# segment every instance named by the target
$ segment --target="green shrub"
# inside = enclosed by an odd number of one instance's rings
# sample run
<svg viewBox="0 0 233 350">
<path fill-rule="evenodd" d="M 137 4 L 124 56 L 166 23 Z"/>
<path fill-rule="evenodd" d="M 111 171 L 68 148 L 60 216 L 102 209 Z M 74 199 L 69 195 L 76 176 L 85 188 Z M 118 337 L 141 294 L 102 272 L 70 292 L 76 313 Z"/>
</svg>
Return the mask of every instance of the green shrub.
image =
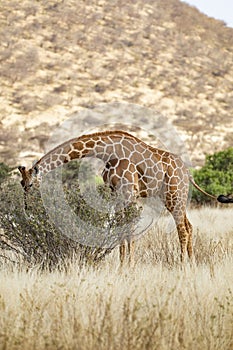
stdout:
<svg viewBox="0 0 233 350">
<path fill-rule="evenodd" d="M 207 155 L 206 158 L 205 165 L 201 169 L 197 170 L 193 170 L 193 175 L 195 180 L 197 184 L 207 192 L 213 195 L 217 196 L 221 194 L 228 195 L 233 193 L 233 148 L 229 148 L 223 151 L 219 152 L 212 155 Z M 211 199 L 200 192 L 197 189 L 193 188 L 193 194 L 192 199 L 197 203 L 204 203 L 211 202 Z"/>
<path fill-rule="evenodd" d="M 53 269 L 54 267 L 63 266 L 67 258 L 71 258 L 79 259 L 81 263 L 86 262 L 96 263 L 104 258 L 118 244 L 121 237 L 129 233 L 133 225 L 139 216 L 139 212 L 135 205 L 126 209 L 124 213 L 120 211 L 112 217 L 111 211 L 101 212 L 96 211 L 89 203 L 93 203 L 95 194 L 86 186 L 85 193 L 81 193 L 77 178 L 72 178 L 72 164 L 63 168 L 63 189 L 66 200 L 70 208 L 81 220 L 85 225 L 79 228 L 81 235 L 84 239 L 82 245 L 79 240 L 63 234 L 51 220 L 44 206 L 39 189 L 34 186 L 27 196 L 27 208 L 25 211 L 24 202 L 24 193 L 22 188 L 19 183 L 12 180 L 7 180 L 1 184 L 0 201 L 0 259 L 7 259 L 16 263 L 25 262 L 30 266 L 39 265 L 42 269 L 46 268 Z M 108 201 L 112 195 L 110 189 L 103 184 L 96 186 L 100 196 Z M 103 240 L 98 246 L 85 244 L 85 235 L 97 239 L 102 239 L 103 233 L 112 244 Z M 72 228 L 72 224 L 58 205 L 56 208 L 56 216 L 61 217 L 64 223 L 68 227 Z"/>
</svg>

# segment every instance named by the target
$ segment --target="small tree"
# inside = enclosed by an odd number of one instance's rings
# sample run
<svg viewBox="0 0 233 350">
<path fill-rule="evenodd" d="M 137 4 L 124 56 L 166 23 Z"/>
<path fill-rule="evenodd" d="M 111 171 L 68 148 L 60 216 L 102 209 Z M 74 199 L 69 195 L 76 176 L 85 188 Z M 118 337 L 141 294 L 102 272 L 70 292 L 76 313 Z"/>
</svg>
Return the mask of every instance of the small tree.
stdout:
<svg viewBox="0 0 233 350">
<path fill-rule="evenodd" d="M 193 175 L 195 180 L 198 184 L 202 188 L 209 193 L 217 196 L 221 194 L 229 195 L 233 193 L 233 149 L 232 147 L 222 151 L 216 153 L 212 155 L 207 155 L 206 158 L 205 165 L 201 169 L 197 170 L 193 170 Z M 193 194 L 192 199 L 197 203 L 204 203 L 211 202 L 211 199 L 193 188 Z"/>
<path fill-rule="evenodd" d="M 83 243 L 69 236 L 65 235 L 53 224 L 44 207 L 39 189 L 34 186 L 27 196 L 27 209 L 24 208 L 24 195 L 23 190 L 19 183 L 12 180 L 3 181 L 1 185 L 0 198 L 0 259 L 7 259 L 17 263 L 21 261 L 26 262 L 28 266 L 38 265 L 42 268 L 47 268 L 52 269 L 58 266 L 64 266 L 64 261 L 73 257 L 82 261 L 95 263 L 101 260 L 119 243 L 120 235 L 128 234 L 139 217 L 139 211 L 135 206 L 128 207 L 123 216 L 120 211 L 113 218 L 111 212 L 97 212 L 89 203 L 95 201 L 94 194 L 86 187 L 84 196 L 80 191 L 78 180 L 72 176 L 74 164 L 71 162 L 65 166 L 63 170 L 64 176 L 64 194 L 71 211 L 81 219 L 80 222 L 86 224 L 94 232 L 86 231 L 85 227 L 80 227 Z M 112 196 L 110 189 L 103 184 L 97 186 L 99 194 L 107 200 Z M 60 216 L 67 226 L 72 228 L 73 222 L 67 222 L 62 209 L 56 206 L 56 217 Z M 104 243 L 97 246 L 88 244 L 85 244 L 86 234 Z M 9 172 L 5 172 L 5 180 Z M 102 237 L 106 237 L 106 241 L 102 241 Z M 118 227 L 123 227 L 121 232 Z"/>
</svg>

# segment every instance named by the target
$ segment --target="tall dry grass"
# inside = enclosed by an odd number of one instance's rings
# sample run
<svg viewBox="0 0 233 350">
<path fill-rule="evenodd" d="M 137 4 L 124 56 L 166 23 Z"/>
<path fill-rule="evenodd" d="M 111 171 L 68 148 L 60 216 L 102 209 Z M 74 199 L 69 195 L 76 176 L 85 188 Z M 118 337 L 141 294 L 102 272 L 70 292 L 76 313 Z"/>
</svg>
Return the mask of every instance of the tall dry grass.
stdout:
<svg viewBox="0 0 233 350">
<path fill-rule="evenodd" d="M 191 267 L 188 263 L 182 268 L 179 263 L 179 250 L 177 234 L 173 232 L 166 234 L 164 230 L 171 226 L 167 225 L 166 219 L 162 220 L 158 228 L 147 234 L 137 242 L 136 257 L 136 265 L 134 269 L 125 268 L 120 271 L 116 250 L 98 267 L 80 267 L 75 263 L 67 265 L 65 271 L 42 272 L 36 269 L 28 271 L 22 266 L 19 270 L 6 266 L 0 270 L 0 349 L 8 350 L 23 349 L 27 350 L 38 349 L 75 349 L 79 350 L 94 349 L 166 349 L 225 350 L 233 348 L 233 275 L 232 271 L 233 255 L 233 242 L 232 209 L 203 209 L 190 211 L 190 217 L 195 227 L 194 240 L 196 263 Z"/>
</svg>

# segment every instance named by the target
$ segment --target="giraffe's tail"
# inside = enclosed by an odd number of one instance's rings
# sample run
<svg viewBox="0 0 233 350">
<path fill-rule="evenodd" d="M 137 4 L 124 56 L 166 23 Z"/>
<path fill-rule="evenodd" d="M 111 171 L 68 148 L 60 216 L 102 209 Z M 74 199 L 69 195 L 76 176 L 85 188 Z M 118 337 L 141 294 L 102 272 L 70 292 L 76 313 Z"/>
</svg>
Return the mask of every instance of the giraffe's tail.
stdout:
<svg viewBox="0 0 233 350">
<path fill-rule="evenodd" d="M 221 203 L 233 203 L 233 198 L 230 198 L 224 195 L 219 195 L 217 198 L 217 200 Z"/>
<path fill-rule="evenodd" d="M 205 191 L 200 187 L 197 185 L 193 177 L 191 176 L 193 175 L 189 175 L 189 179 L 193 186 L 202 193 L 211 198 L 218 201 L 218 202 L 226 204 L 227 203 L 233 203 L 233 198 L 230 198 L 224 195 L 219 195 L 218 197 L 210 194 Z"/>
</svg>

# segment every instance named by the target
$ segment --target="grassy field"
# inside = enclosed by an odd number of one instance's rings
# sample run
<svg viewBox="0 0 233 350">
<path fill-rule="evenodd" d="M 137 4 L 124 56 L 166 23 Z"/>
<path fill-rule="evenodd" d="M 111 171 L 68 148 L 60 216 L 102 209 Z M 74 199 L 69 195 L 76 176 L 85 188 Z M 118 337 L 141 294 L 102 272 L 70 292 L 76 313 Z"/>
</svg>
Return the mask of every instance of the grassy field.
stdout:
<svg viewBox="0 0 233 350">
<path fill-rule="evenodd" d="M 23 267 L 19 270 L 6 266 L 0 270 L 0 349 L 8 350 L 21 349 L 27 350 L 38 349 L 115 349 L 165 349 L 225 350 L 233 348 L 233 238 L 232 209 L 204 208 L 190 211 L 190 219 L 194 226 L 194 244 L 196 263 L 192 266 L 186 264 L 182 268 L 179 263 L 179 246 L 176 232 L 165 233 L 167 229 L 166 219 L 162 220 L 159 226 L 137 241 L 136 258 L 136 266 L 132 269 L 126 268 L 119 270 L 118 252 L 114 250 L 99 267 L 80 267 L 76 264 L 69 264 L 64 271 L 46 272 L 41 273 L 37 268 L 28 271 Z"/>
</svg>

